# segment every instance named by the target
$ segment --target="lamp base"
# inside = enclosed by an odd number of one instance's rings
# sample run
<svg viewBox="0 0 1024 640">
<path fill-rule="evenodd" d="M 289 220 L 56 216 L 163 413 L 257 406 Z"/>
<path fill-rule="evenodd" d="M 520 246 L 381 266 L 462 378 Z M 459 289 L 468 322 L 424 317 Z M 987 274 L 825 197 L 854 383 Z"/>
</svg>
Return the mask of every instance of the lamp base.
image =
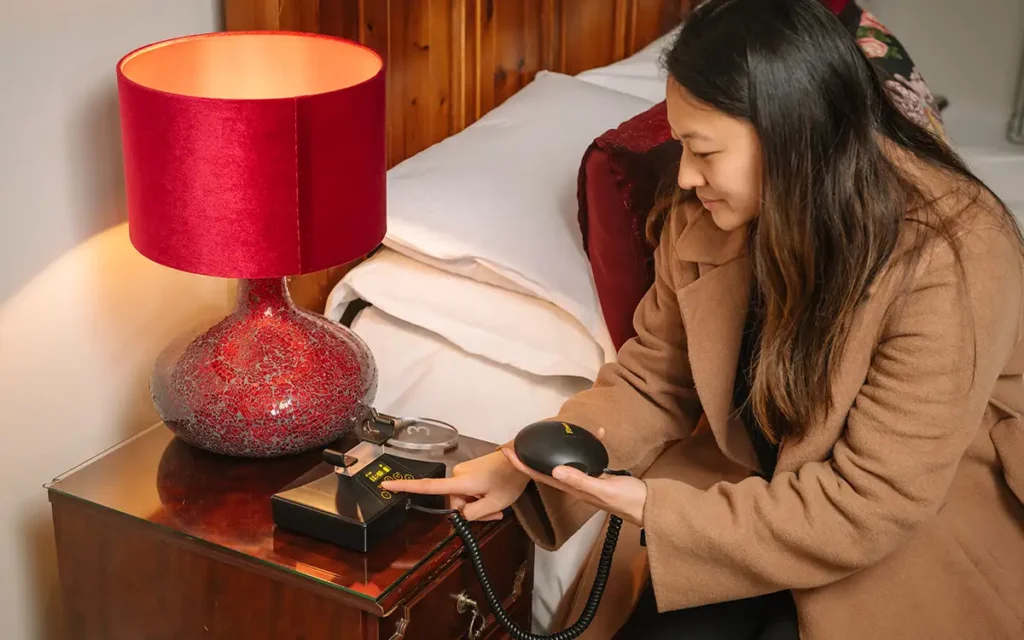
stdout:
<svg viewBox="0 0 1024 640">
<path fill-rule="evenodd" d="M 377 369 L 369 348 L 354 332 L 319 315 L 294 306 L 284 279 L 241 280 L 234 312 L 197 337 L 178 339 L 159 355 L 151 380 L 152 399 L 163 421 L 178 437 L 197 447 L 224 455 L 264 458 L 294 454 L 314 449 L 339 439 L 369 417 L 377 389 Z"/>
</svg>

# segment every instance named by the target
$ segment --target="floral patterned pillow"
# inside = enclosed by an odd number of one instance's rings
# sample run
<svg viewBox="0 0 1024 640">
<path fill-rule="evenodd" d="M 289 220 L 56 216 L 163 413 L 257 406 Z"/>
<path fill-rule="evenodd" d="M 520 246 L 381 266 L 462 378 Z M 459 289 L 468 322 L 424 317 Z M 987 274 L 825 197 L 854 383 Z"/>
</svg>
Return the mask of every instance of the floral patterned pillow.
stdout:
<svg viewBox="0 0 1024 640">
<path fill-rule="evenodd" d="M 861 10 L 855 33 L 858 45 L 878 70 L 882 81 L 896 105 L 903 113 L 920 125 L 945 138 L 939 100 L 933 95 L 908 53 L 892 32 L 868 11 Z"/>
</svg>

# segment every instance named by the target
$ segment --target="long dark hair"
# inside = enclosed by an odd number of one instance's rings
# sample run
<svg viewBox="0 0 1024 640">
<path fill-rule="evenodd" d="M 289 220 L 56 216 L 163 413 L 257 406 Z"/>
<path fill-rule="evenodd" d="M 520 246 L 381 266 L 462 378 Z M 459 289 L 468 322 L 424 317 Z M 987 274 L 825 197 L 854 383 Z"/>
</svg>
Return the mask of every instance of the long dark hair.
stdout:
<svg viewBox="0 0 1024 640">
<path fill-rule="evenodd" d="M 763 329 L 754 360 L 750 404 L 761 430 L 772 440 L 791 434 L 801 434 L 830 408 L 833 364 L 840 358 L 855 314 L 870 285 L 889 261 L 907 223 L 938 234 L 956 248 L 955 216 L 934 215 L 934 203 L 895 162 L 887 145 L 933 167 L 945 169 L 969 200 L 957 199 L 965 211 L 979 198 L 983 185 L 943 141 L 905 116 L 891 103 L 873 67 L 835 16 L 817 0 L 708 0 L 692 13 L 664 59 L 670 78 L 700 101 L 724 113 L 751 122 L 761 140 L 763 168 L 761 212 L 750 226 L 750 254 Z M 1007 208 L 995 197 L 1022 246 L 1024 241 Z M 648 230 L 658 227 L 664 207 L 649 219 Z M 677 192 L 672 200 L 691 198 L 692 194 Z"/>
</svg>

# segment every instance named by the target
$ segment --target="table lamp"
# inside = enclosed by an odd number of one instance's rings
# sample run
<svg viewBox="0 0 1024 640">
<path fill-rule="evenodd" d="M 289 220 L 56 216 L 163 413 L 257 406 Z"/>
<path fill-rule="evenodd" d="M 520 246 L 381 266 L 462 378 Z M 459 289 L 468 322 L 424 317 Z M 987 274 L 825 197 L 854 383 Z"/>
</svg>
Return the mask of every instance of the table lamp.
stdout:
<svg viewBox="0 0 1024 640">
<path fill-rule="evenodd" d="M 379 245 L 385 235 L 385 82 L 382 59 L 374 51 L 347 40 L 313 34 L 262 31 L 216 33 L 172 39 L 136 49 L 117 62 L 117 73 L 130 241 L 141 254 L 162 265 L 192 273 L 240 280 L 234 312 L 207 330 L 175 340 L 159 355 L 150 382 L 153 401 L 162 420 L 181 439 L 203 449 L 232 456 L 273 457 L 308 451 L 338 439 L 368 416 L 377 390 L 377 367 L 365 343 L 349 329 L 293 305 L 285 278 L 326 269 L 363 257 Z"/>
</svg>

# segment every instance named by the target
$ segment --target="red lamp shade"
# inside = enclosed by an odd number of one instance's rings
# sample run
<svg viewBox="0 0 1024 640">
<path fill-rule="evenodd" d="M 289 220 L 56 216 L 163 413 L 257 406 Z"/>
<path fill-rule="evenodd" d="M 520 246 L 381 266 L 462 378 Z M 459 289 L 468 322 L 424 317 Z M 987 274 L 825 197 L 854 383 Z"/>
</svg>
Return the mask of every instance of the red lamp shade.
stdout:
<svg viewBox="0 0 1024 640">
<path fill-rule="evenodd" d="M 332 442 L 368 418 L 377 387 L 377 370 L 367 346 L 352 331 L 293 305 L 283 277 L 325 269 L 357 259 L 377 247 L 385 235 L 385 83 L 382 59 L 373 51 L 349 41 L 312 34 L 269 32 L 232 32 L 186 37 L 149 45 L 127 55 L 117 65 L 130 239 L 139 252 L 162 265 L 193 273 L 242 279 L 234 312 L 203 333 L 173 342 L 159 357 L 150 383 L 155 406 L 168 427 L 190 444 L 226 455 L 268 457 L 297 453 Z"/>
<path fill-rule="evenodd" d="M 385 233 L 385 81 L 382 59 L 371 50 L 347 41 L 313 34 L 227 32 L 190 37 L 149 45 L 125 56 L 117 67 L 130 238 L 139 252 L 158 263 L 193 273 L 236 278 L 284 277 L 326 269 L 364 256 L 381 242 Z"/>
</svg>

